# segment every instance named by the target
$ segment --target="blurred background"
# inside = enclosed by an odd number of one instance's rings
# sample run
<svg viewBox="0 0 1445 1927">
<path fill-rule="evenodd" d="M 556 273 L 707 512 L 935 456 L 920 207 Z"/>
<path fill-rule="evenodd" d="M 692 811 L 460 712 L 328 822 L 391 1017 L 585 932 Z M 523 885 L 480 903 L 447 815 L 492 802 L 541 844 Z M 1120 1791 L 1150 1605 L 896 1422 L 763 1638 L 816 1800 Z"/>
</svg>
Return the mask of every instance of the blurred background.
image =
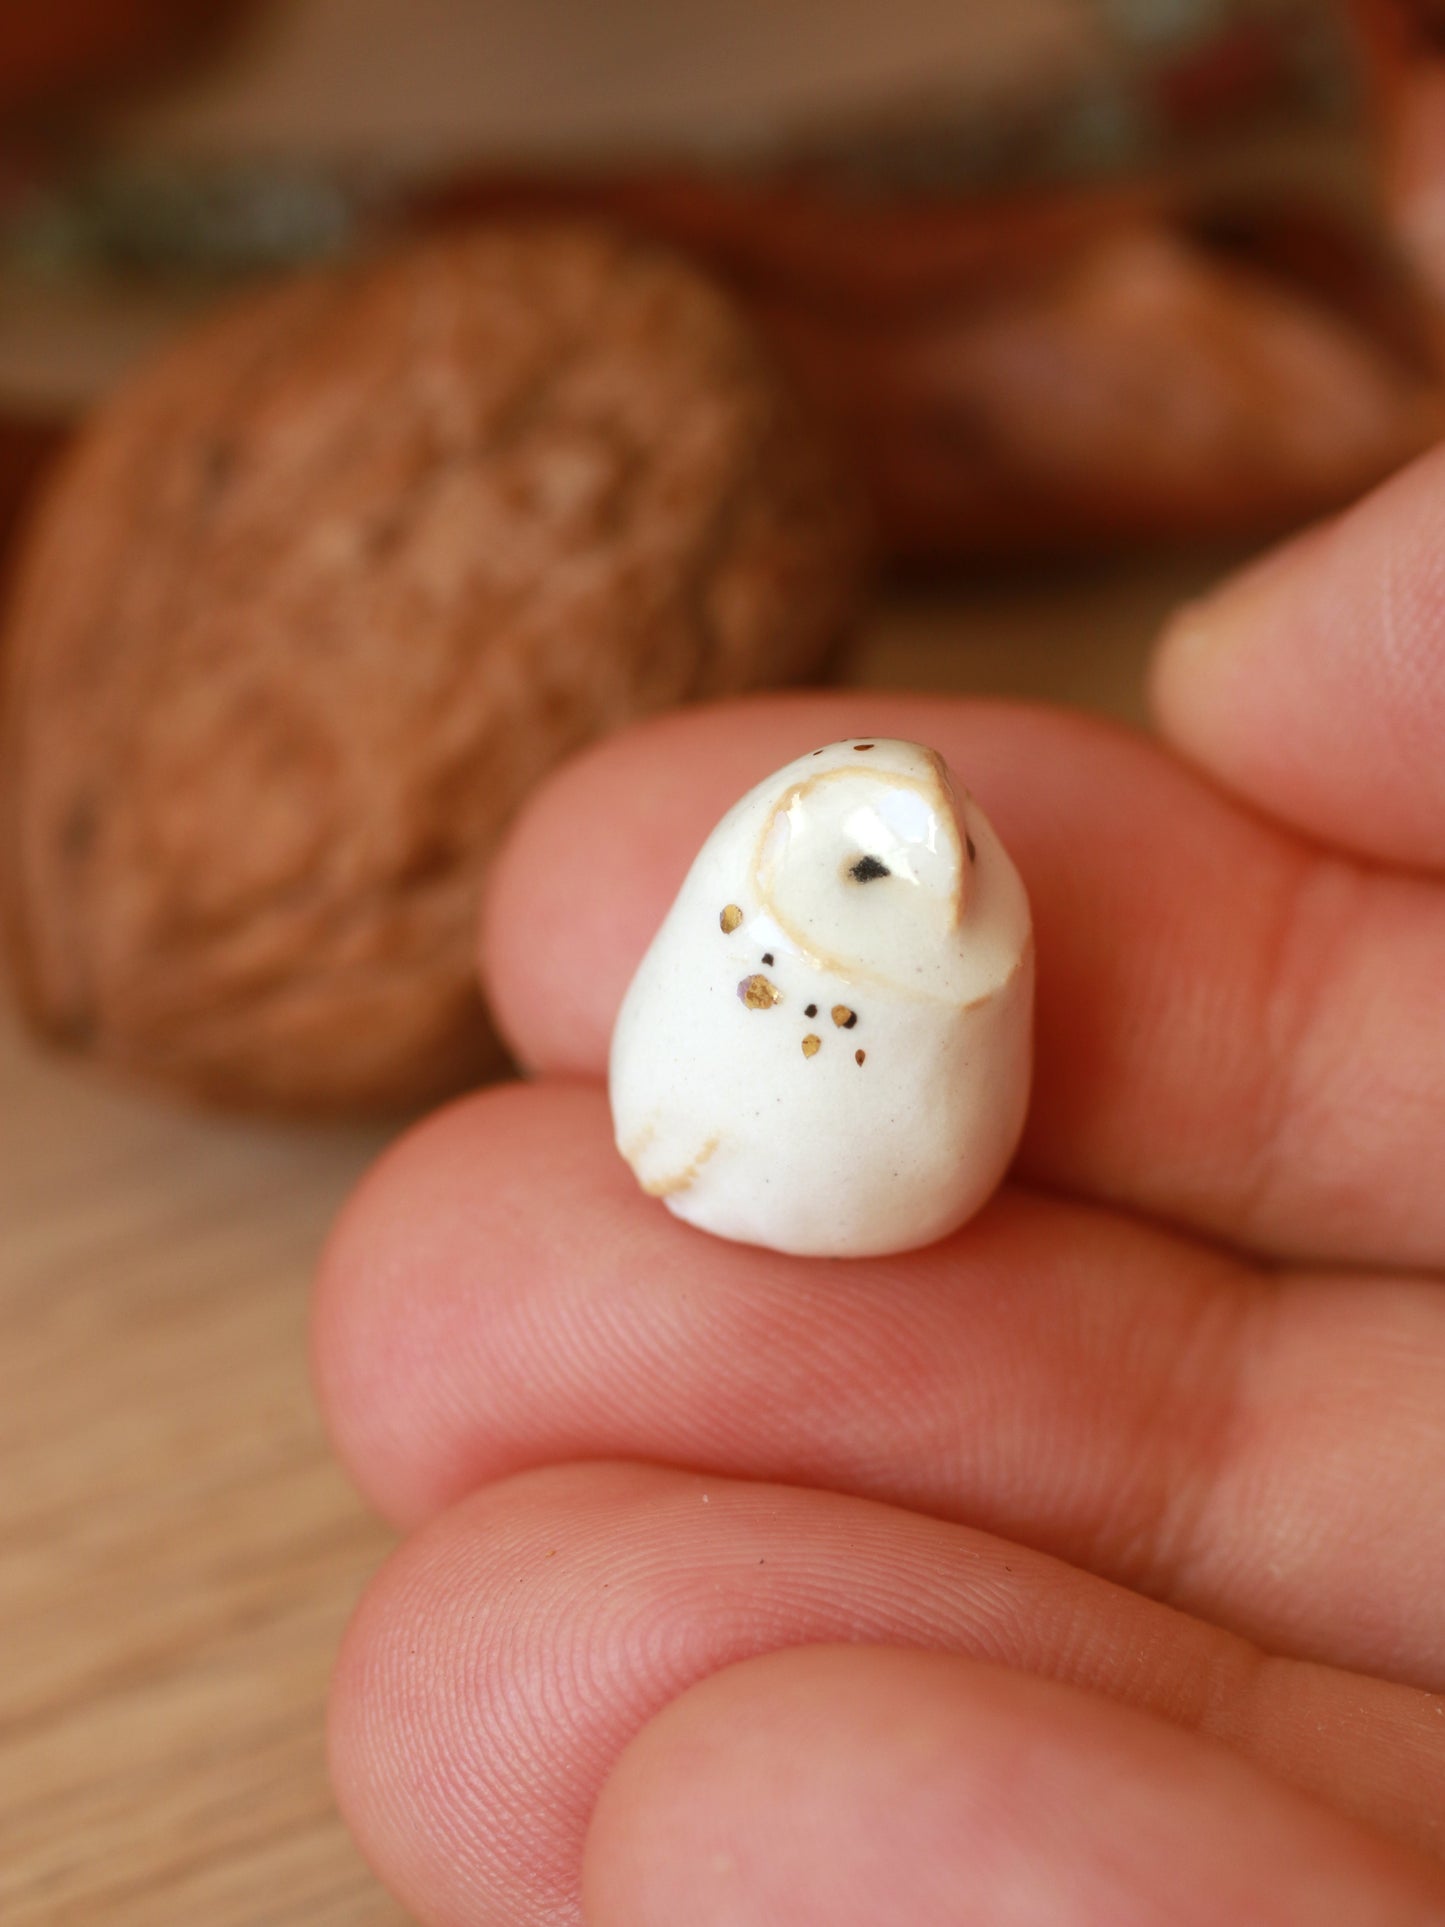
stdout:
<svg viewBox="0 0 1445 1927">
<path fill-rule="evenodd" d="M 599 0 L 46 0 L 0 0 L 0 893 L 7 963 L 0 1043 L 0 1713 L 0 1915 L 8 1922 L 388 1923 L 401 1919 L 346 1843 L 325 1791 L 319 1711 L 330 1650 L 385 1537 L 331 1468 L 304 1383 L 305 1283 L 327 1219 L 399 1117 L 504 1067 L 471 978 L 470 929 L 488 857 L 521 799 L 555 762 L 605 731 L 674 702 L 808 679 L 1068 701 L 1141 725 L 1144 655 L 1168 610 L 1285 531 L 1349 502 L 1437 438 L 1445 409 L 1445 14 L 1426 0 L 859 0 Z"/>
</svg>

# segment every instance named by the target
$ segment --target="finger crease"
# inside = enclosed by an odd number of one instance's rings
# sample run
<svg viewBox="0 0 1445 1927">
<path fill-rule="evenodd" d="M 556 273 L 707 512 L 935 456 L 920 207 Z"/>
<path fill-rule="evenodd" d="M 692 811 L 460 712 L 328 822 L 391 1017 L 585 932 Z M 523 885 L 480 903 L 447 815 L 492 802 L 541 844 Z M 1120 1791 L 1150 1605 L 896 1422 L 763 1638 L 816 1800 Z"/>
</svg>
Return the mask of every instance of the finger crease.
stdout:
<svg viewBox="0 0 1445 1927">
<path fill-rule="evenodd" d="M 1301 1069 L 1312 1057 L 1309 1046 L 1327 1008 L 1331 986 L 1340 980 L 1339 958 L 1348 936 L 1359 926 L 1364 876 L 1353 864 L 1311 854 L 1301 859 L 1293 883 L 1284 891 L 1273 939 L 1262 962 L 1257 998 L 1262 1020 L 1254 1030 L 1261 1040 L 1254 1085 L 1241 1114 L 1250 1120 L 1235 1219 L 1247 1234 L 1270 1222 L 1277 1193 L 1294 1163 L 1298 1121 L 1319 1103 L 1308 1087 L 1319 1084 L 1318 1074 L 1306 1080 Z"/>
<path fill-rule="evenodd" d="M 1273 1353 L 1280 1294 L 1268 1275 L 1241 1271 L 1229 1284 L 1213 1279 L 1200 1293 L 1168 1372 L 1161 1374 L 1156 1396 L 1141 1415 L 1139 1432 L 1145 1491 L 1130 1496 L 1126 1502 L 1138 1523 L 1131 1544 L 1114 1552 L 1114 1574 L 1139 1591 L 1163 1602 L 1197 1610 L 1199 1594 L 1219 1568 L 1221 1552 L 1214 1515 L 1215 1502 L 1231 1468 L 1249 1451 L 1257 1420 L 1254 1392 L 1264 1361 Z"/>
</svg>

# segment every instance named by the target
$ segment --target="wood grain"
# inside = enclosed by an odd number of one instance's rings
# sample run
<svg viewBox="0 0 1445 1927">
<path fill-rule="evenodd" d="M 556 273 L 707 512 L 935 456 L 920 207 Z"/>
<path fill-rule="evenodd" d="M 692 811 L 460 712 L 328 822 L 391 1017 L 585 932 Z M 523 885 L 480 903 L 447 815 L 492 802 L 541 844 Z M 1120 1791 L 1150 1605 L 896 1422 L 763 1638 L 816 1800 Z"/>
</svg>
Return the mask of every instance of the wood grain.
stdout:
<svg viewBox="0 0 1445 1927">
<path fill-rule="evenodd" d="M 0 1016 L 0 1732 L 0 1922 L 17 1927 L 391 1927 L 405 1918 L 364 1869 L 334 1813 L 325 1781 L 321 1714 L 331 1653 L 360 1587 L 389 1545 L 331 1464 L 306 1384 L 305 1327 L 308 1274 L 333 1209 L 381 1142 L 374 1133 L 269 1128 L 167 1107 L 38 1053 Z M 1168 605 L 1199 587 L 1217 564 L 1204 558 L 1099 575 L 921 593 L 891 601 L 859 643 L 846 673 L 859 684 L 966 689 L 1078 700 L 1136 719 L 1145 644 Z"/>
<path fill-rule="evenodd" d="M 333 1923 L 372 1927 L 403 1920 L 356 1857 L 329 1802 L 323 1765 L 322 1704 L 331 1654 L 351 1602 L 389 1543 L 331 1465 L 306 1384 L 304 1330 L 308 1269 L 330 1213 L 376 1145 L 358 1133 L 305 1134 L 222 1122 L 159 1107 L 36 1055 L 7 1020 L 0 1030 L 0 1865 L 0 1917 L 10 1926 Z"/>
</svg>

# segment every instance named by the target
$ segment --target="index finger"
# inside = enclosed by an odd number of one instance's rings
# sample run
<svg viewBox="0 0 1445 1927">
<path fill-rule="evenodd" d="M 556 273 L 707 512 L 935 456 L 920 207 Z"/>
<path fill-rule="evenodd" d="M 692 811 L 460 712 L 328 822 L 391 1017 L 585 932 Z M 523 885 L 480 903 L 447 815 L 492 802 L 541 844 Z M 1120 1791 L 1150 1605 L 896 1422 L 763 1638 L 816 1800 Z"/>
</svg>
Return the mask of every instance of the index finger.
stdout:
<svg viewBox="0 0 1445 1927">
<path fill-rule="evenodd" d="M 1178 615 L 1154 664 L 1153 695 L 1162 726 L 1176 744 L 1229 787 L 1300 830 L 1383 861 L 1439 871 L 1445 868 L 1445 592 L 1439 533 L 1445 502 L 1445 449 L 1437 449 L 1385 483 L 1349 512 L 1293 541 Z"/>
<path fill-rule="evenodd" d="M 1139 1209 L 1278 1256 L 1427 1266 L 1445 1259 L 1445 1191 L 1438 1183 L 1439 1108 L 1445 1065 L 1437 1002 L 1445 963 L 1445 891 L 1425 880 L 1379 872 L 1306 842 L 1230 802 L 1145 739 L 1079 715 L 934 697 L 839 692 L 775 697 L 679 712 L 608 740 L 560 772 L 528 805 L 493 873 L 484 920 L 484 968 L 496 1016 L 521 1060 L 536 1070 L 601 1077 L 613 1019 L 627 983 L 708 830 L 746 788 L 811 746 L 863 731 L 913 738 L 937 748 L 994 821 L 1024 877 L 1034 905 L 1039 963 L 1037 1083 L 1021 1166 L 1034 1181 Z"/>
</svg>

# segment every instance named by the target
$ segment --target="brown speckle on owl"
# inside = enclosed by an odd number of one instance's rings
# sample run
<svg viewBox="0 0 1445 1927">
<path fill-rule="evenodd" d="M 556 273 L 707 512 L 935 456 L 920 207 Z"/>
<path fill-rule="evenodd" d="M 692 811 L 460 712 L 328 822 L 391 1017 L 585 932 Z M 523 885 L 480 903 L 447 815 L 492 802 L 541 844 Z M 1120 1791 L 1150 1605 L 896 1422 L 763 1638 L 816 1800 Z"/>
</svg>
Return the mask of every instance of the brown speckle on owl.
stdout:
<svg viewBox="0 0 1445 1927">
<path fill-rule="evenodd" d="M 738 996 L 749 1010 L 767 1010 L 782 1002 L 782 993 L 768 978 L 760 974 L 754 974 L 741 981 L 738 986 Z"/>
</svg>

